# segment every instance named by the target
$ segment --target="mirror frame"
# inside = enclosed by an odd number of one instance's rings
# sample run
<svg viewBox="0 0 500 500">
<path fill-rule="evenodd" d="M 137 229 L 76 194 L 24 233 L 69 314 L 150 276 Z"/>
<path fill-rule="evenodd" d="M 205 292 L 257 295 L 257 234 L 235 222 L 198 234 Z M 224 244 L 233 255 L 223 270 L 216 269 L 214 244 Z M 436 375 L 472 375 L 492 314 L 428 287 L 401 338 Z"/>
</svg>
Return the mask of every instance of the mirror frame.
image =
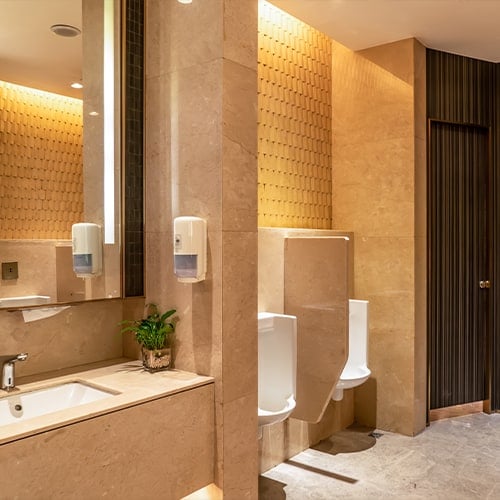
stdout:
<svg viewBox="0 0 500 500">
<path fill-rule="evenodd" d="M 122 10 L 124 14 L 122 35 L 124 42 L 122 46 L 122 107 L 123 113 L 121 138 L 123 163 L 122 178 L 122 228 L 123 234 L 122 297 L 144 296 L 144 133 L 144 23 L 145 13 L 144 0 L 122 0 Z"/>
</svg>

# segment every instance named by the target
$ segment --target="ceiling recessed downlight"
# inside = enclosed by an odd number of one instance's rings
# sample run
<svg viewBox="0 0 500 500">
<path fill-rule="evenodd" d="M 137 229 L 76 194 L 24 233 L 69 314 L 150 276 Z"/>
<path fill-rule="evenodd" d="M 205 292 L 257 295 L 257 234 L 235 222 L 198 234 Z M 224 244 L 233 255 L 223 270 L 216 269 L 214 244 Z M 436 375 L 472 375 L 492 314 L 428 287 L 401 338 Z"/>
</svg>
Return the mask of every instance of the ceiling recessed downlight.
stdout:
<svg viewBox="0 0 500 500">
<path fill-rule="evenodd" d="M 56 34 L 63 37 L 75 37 L 81 34 L 81 30 L 78 28 L 74 26 L 65 24 L 55 24 L 50 27 L 51 31 Z"/>
<path fill-rule="evenodd" d="M 179 3 L 184 4 L 188 4 L 192 3 L 192 0 L 177 0 Z"/>
</svg>

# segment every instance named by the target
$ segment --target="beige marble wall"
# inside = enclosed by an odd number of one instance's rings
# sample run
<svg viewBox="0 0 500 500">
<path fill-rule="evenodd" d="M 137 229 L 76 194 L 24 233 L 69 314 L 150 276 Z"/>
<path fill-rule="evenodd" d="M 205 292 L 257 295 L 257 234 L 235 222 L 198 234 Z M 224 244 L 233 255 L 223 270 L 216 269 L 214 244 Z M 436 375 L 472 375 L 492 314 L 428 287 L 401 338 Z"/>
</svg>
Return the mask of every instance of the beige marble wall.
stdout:
<svg viewBox="0 0 500 500">
<path fill-rule="evenodd" d="M 12 280 L 0 280 L 0 298 L 28 295 L 45 295 L 50 296 L 53 301 L 57 301 L 56 265 L 55 252 L 56 240 L 0 240 L 0 248 L 1 262 L 18 262 L 18 279 Z"/>
<path fill-rule="evenodd" d="M 425 126 L 425 102 L 422 90 L 425 83 L 425 51 L 417 42 L 411 39 L 354 53 L 335 42 L 333 50 L 333 119 L 334 141 L 333 170 L 333 219 L 335 228 L 353 230 L 356 237 L 354 261 L 355 275 L 355 296 L 370 300 L 370 327 L 369 360 L 372 378 L 356 390 L 355 414 L 358 421 L 385 429 L 413 435 L 425 427 Z"/>
<path fill-rule="evenodd" d="M 73 268 L 71 240 L 0 240 L 0 250 L 1 262 L 18 262 L 19 277 L 15 280 L 0 280 L 0 298 L 28 295 L 43 295 L 50 296 L 50 303 L 87 300 L 94 298 L 103 298 L 120 297 L 121 291 L 121 276 L 120 259 L 116 252 L 119 245 L 104 245 L 103 272 L 100 276 L 86 279 L 78 278 L 74 275 Z"/>
<path fill-rule="evenodd" d="M 414 138 L 415 156 L 415 189 L 414 193 L 415 205 L 415 318 L 414 355 L 415 363 L 414 390 L 415 398 L 413 404 L 414 431 L 423 430 L 426 424 L 427 404 L 427 256 L 427 128 L 426 95 L 426 48 L 417 41 L 413 39 L 414 53 L 414 118 L 415 134 Z"/>
<path fill-rule="evenodd" d="M 94 362 L 122 357 L 122 338 L 119 332 L 118 322 L 122 319 L 122 300 L 109 300 L 73 305 L 51 317 L 30 322 L 25 322 L 21 311 L 0 310 L 0 335 L 3 354 L 26 352 L 30 355 L 26 361 L 16 365 L 17 376 L 31 375 Z"/>
<path fill-rule="evenodd" d="M 257 45 L 257 0 L 206 0 L 185 5 L 173 0 L 148 0 L 146 4 L 146 270 L 146 299 L 178 310 L 176 367 L 215 376 L 216 482 L 223 490 L 225 498 L 257 498 L 257 306 L 257 212 L 256 201 L 257 179 L 256 153 Z M 208 271 L 206 280 L 196 284 L 181 284 L 175 280 L 172 267 L 172 218 L 182 215 L 193 215 L 205 218 L 208 224 Z"/>
</svg>

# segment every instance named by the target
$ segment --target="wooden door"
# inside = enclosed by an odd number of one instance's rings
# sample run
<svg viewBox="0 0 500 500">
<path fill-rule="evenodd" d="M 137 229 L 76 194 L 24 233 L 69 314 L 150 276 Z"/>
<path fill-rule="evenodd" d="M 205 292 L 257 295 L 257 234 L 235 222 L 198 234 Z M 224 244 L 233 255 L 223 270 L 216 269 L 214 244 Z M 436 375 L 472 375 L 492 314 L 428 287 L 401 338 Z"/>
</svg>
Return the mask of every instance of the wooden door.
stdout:
<svg viewBox="0 0 500 500">
<path fill-rule="evenodd" d="M 488 310 L 490 278 L 489 273 L 488 210 L 489 186 L 489 128 L 468 125 L 431 121 L 429 125 L 428 220 L 429 253 L 428 258 L 428 309 L 429 409 L 433 409 L 484 400 L 488 398 L 486 381 L 489 314 Z"/>
</svg>

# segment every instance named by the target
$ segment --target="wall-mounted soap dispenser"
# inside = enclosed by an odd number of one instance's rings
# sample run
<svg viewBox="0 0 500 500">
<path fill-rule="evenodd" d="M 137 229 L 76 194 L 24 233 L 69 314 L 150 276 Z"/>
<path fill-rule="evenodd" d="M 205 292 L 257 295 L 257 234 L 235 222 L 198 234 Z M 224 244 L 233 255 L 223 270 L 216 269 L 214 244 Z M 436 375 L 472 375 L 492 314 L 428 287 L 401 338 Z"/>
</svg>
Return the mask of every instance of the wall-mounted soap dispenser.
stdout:
<svg viewBox="0 0 500 500">
<path fill-rule="evenodd" d="M 93 223 L 77 223 L 72 225 L 72 241 L 73 269 L 77 277 L 94 277 L 100 275 L 102 271 L 102 234 L 101 227 Z"/>
<path fill-rule="evenodd" d="M 174 218 L 174 271 L 180 282 L 192 283 L 201 281 L 205 279 L 207 263 L 207 225 L 205 220 L 199 217 L 187 216 Z"/>
</svg>

